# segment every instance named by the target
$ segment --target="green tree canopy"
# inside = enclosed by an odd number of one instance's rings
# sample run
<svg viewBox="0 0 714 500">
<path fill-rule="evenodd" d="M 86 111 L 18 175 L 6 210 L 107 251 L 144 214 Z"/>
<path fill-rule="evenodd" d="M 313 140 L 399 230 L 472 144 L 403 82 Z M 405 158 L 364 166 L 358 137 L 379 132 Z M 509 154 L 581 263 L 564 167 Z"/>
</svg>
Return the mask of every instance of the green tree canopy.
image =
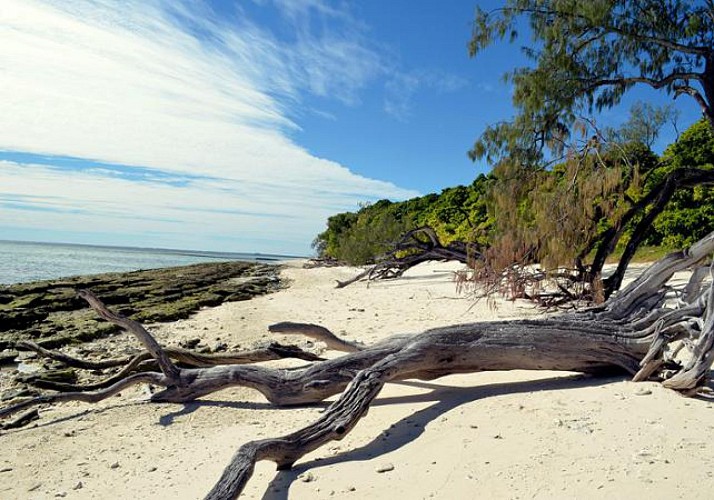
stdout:
<svg viewBox="0 0 714 500">
<path fill-rule="evenodd" d="M 328 219 L 326 229 L 315 238 L 313 245 L 319 256 L 333 258 L 351 264 L 359 265 L 373 262 L 392 248 L 401 235 L 407 231 L 424 226 L 430 226 L 444 245 L 457 241 L 486 245 L 492 220 L 488 212 L 486 193 L 494 178 L 480 174 L 471 185 L 446 188 L 439 194 L 433 193 L 396 203 L 384 200 L 364 206 L 356 212 L 348 212 L 335 215 Z"/>
<path fill-rule="evenodd" d="M 653 231 L 648 240 L 649 244 L 660 245 L 671 248 L 680 248 L 690 245 L 710 232 L 714 231 L 714 188 L 701 185 L 681 190 L 674 194 L 668 206 L 653 222 Z M 652 173 L 647 183 L 653 186 L 669 173 L 676 170 L 691 167 L 707 170 L 714 170 L 714 133 L 708 123 L 703 118 L 681 134 L 680 138 L 665 149 L 662 159 L 662 166 Z"/>
<path fill-rule="evenodd" d="M 652 148 L 664 124 L 669 122 L 675 125 L 679 114 L 672 104 L 664 106 L 656 106 L 646 102 L 638 101 L 632 106 L 628 120 L 621 126 L 617 129 L 606 129 L 605 135 L 609 142 L 627 144 L 638 143 L 644 145 L 649 148 Z"/>
<path fill-rule="evenodd" d="M 714 124 L 714 2 L 669 0 L 506 0 L 504 7 L 491 11 L 477 9 L 469 52 L 474 56 L 498 40 L 518 38 L 519 19 L 524 18 L 528 21 L 532 38 L 531 46 L 522 49 L 535 65 L 516 69 L 505 76 L 514 86 L 513 101 L 517 114 L 513 120 L 488 127 L 475 144 L 470 153 L 473 159 L 485 157 L 492 163 L 506 156 L 516 159 L 521 165 L 539 165 L 545 148 L 562 150 L 573 125 L 580 117 L 618 104 L 625 92 L 635 85 L 645 85 L 662 90 L 674 96 L 687 95 L 695 100 L 710 124 Z"/>
</svg>

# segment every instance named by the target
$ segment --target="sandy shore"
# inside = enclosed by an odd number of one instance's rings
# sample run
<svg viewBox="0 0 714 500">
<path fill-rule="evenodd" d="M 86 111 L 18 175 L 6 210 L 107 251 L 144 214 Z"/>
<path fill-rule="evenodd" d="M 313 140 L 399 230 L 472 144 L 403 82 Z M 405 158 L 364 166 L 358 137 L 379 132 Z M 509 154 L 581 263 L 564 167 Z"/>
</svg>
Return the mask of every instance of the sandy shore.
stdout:
<svg viewBox="0 0 714 500">
<path fill-rule="evenodd" d="M 709 435 L 714 428 L 714 403 L 684 398 L 653 383 L 634 384 L 622 379 L 588 379 L 565 373 L 512 371 L 446 377 L 429 383 L 411 382 L 387 385 L 365 419 L 342 441 L 329 444 L 301 459 L 293 470 L 276 474 L 273 463 L 260 463 L 242 499 L 311 499 L 344 498 L 364 499 L 579 498 L 711 498 L 714 485 L 714 445 Z M 44 410 L 36 427 L 4 432 L 0 437 L 0 499 L 81 498 L 85 499 L 148 498 L 195 499 L 205 496 L 239 445 L 252 439 L 285 434 L 315 419 L 322 408 L 272 409 L 258 393 L 244 389 L 227 390 L 190 405 L 160 405 L 141 402 L 146 394 L 139 388 L 97 405 L 71 403 Z M 154 327 L 160 340 L 172 344 L 194 337 L 246 347 L 271 338 L 266 325 L 285 320 L 319 323 L 348 338 L 369 343 L 395 333 L 414 332 L 451 323 L 538 315 L 529 304 L 500 302 L 496 311 L 456 294 L 450 264 L 430 264 L 417 267 L 400 281 L 355 285 L 335 291 L 335 279 L 346 279 L 356 271 L 345 268 L 305 270 L 289 266 L 284 272 L 292 286 L 274 294 L 203 310 L 190 319 Z M 120 350 L 133 342 L 127 335 L 101 341 L 105 348 Z M 281 341 L 309 347 L 302 339 L 276 337 Z"/>
</svg>

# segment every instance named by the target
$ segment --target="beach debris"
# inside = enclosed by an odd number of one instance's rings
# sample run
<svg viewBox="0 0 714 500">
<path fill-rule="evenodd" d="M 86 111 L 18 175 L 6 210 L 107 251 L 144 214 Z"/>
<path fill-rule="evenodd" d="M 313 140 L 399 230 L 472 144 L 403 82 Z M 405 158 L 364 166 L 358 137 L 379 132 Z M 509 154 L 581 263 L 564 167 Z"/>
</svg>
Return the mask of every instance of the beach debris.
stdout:
<svg viewBox="0 0 714 500">
<path fill-rule="evenodd" d="M 39 394 L 36 390 L 31 389 L 27 387 L 19 387 L 21 388 L 9 390 L 4 392 L 0 396 L 0 401 L 7 401 L 19 398 L 28 397 L 33 397 Z"/>
<path fill-rule="evenodd" d="M 5 350 L 0 353 L 0 366 L 9 365 L 15 363 L 16 359 L 19 354 L 17 351 L 11 350 Z"/>
<path fill-rule="evenodd" d="M 302 480 L 301 481 L 306 483 L 315 481 L 316 477 L 310 472 L 305 472 L 298 475 L 298 479 Z"/>
<path fill-rule="evenodd" d="M 193 349 L 197 347 L 202 341 L 200 338 L 190 338 L 192 339 L 187 339 L 179 342 L 180 346 L 186 349 Z"/>
<path fill-rule="evenodd" d="M 47 372 L 24 374 L 17 378 L 25 383 L 62 392 L 95 390 L 108 387 L 134 373 L 157 367 L 149 352 L 145 351 L 119 358 L 106 359 L 95 361 L 77 358 L 55 350 L 46 349 L 33 342 L 24 341 L 19 344 L 26 349 L 35 351 L 46 358 L 59 359 L 65 364 L 74 368 L 87 370 L 94 375 L 106 375 L 104 370 L 121 367 L 118 372 L 98 382 L 78 384 L 65 381 L 55 375 L 43 376 Z M 220 365 L 243 364 L 289 358 L 301 359 L 307 361 L 323 360 L 317 354 L 305 351 L 294 345 L 285 345 L 275 342 L 267 342 L 262 346 L 246 351 L 212 353 L 208 346 L 197 352 L 175 347 L 165 347 L 164 349 L 172 359 L 185 365 L 196 367 L 206 367 Z M 36 396 L 37 391 L 22 389 L 22 394 L 11 397 Z M 5 399 L 11 399 L 10 394 Z"/>
<path fill-rule="evenodd" d="M 22 427 L 39 418 L 39 414 L 38 409 L 34 408 L 20 415 L 12 421 L 8 422 L 0 427 L 4 430 L 14 429 Z"/>
<path fill-rule="evenodd" d="M 635 395 L 640 396 L 652 395 L 652 390 L 648 388 L 644 387 L 638 387 L 634 392 Z"/>
<path fill-rule="evenodd" d="M 395 467 L 392 463 L 387 463 L 380 465 L 375 469 L 377 473 L 383 473 L 387 472 L 392 471 L 396 468 Z"/>
<path fill-rule="evenodd" d="M 228 350 L 228 346 L 227 343 L 223 342 L 216 342 L 213 347 L 212 350 L 214 352 L 224 352 Z"/>
<path fill-rule="evenodd" d="M 71 368 L 67 368 L 65 369 L 57 369 L 40 371 L 31 373 L 21 374 L 16 377 L 16 381 L 33 385 L 40 388 L 53 388 L 54 384 L 61 383 L 73 383 L 77 381 L 77 374 L 75 370 Z"/>
</svg>

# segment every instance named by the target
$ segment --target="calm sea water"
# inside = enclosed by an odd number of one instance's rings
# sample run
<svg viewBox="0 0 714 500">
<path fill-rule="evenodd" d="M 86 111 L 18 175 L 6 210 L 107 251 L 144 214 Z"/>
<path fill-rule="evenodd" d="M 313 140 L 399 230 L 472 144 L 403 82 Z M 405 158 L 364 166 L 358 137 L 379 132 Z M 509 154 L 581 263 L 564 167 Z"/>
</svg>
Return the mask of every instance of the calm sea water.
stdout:
<svg viewBox="0 0 714 500">
<path fill-rule="evenodd" d="M 284 256 L 260 254 L 222 253 L 211 252 L 115 247 L 44 243 L 4 241 L 0 240 L 0 285 L 81 275 L 111 272 L 120 272 L 178 266 L 206 262 L 214 262 L 232 260 L 257 261 L 273 261 L 290 257 Z"/>
</svg>

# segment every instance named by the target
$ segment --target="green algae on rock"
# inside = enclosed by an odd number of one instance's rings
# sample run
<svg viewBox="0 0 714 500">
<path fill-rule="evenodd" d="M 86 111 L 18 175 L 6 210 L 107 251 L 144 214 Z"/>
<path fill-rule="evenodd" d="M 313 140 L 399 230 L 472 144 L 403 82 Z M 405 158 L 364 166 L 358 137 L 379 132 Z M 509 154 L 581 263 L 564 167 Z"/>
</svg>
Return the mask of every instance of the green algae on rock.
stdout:
<svg viewBox="0 0 714 500">
<path fill-rule="evenodd" d="M 100 320 L 75 293 L 79 289 L 90 289 L 116 311 L 131 318 L 145 323 L 171 321 L 186 318 L 204 306 L 215 306 L 224 302 L 244 300 L 279 289 L 278 266 L 247 262 L 219 262 L 150 270 L 93 275 L 0 286 L 0 351 L 13 348 L 16 341 L 31 340 L 46 348 L 54 348 L 73 343 L 88 341 L 118 332 L 118 327 Z"/>
</svg>

